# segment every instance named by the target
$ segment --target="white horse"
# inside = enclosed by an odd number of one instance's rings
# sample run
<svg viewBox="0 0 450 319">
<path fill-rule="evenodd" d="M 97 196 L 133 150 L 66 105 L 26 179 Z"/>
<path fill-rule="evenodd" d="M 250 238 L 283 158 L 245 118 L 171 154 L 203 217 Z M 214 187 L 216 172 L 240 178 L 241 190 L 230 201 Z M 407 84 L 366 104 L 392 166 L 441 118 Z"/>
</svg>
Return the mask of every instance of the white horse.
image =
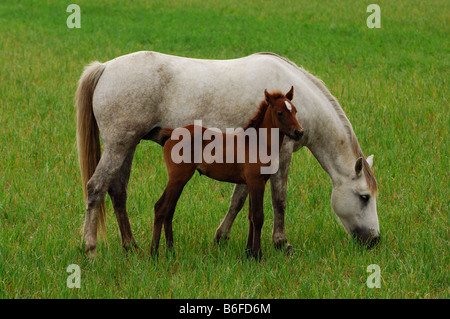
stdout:
<svg viewBox="0 0 450 319">
<path fill-rule="evenodd" d="M 156 140 L 160 128 L 185 126 L 201 119 L 203 126 L 222 129 L 242 127 L 254 113 L 262 99 L 264 90 L 273 91 L 277 90 L 286 91 L 293 85 L 296 93 L 292 102 L 297 108 L 297 117 L 304 130 L 304 136 L 299 142 L 286 138 L 280 151 L 279 170 L 271 176 L 272 205 L 274 210 L 273 241 L 275 246 L 290 251 L 292 247 L 287 241 L 284 230 L 284 219 L 286 204 L 287 175 L 292 153 L 304 146 L 308 147 L 332 180 L 331 204 L 346 231 L 370 247 L 379 240 L 379 225 L 376 206 L 377 184 L 371 168 L 374 156 L 364 157 L 351 125 L 339 104 L 320 80 L 288 60 L 272 53 L 260 53 L 233 60 L 205 60 L 172 56 L 154 52 L 144 51 L 125 55 L 104 63 L 94 62 L 86 68 L 80 79 L 77 94 L 77 139 L 83 187 L 87 205 L 84 229 L 85 250 L 92 255 L 96 254 L 98 219 L 104 231 L 104 198 L 107 191 L 110 195 L 119 227 L 124 249 L 136 244 L 130 226 L 126 209 L 127 188 L 134 152 L 141 139 Z M 216 232 L 215 241 L 228 237 L 233 221 L 243 205 L 248 194 L 247 186 L 236 184 L 228 212 Z M 103 141 L 104 151 L 101 155 L 99 133 Z"/>
</svg>

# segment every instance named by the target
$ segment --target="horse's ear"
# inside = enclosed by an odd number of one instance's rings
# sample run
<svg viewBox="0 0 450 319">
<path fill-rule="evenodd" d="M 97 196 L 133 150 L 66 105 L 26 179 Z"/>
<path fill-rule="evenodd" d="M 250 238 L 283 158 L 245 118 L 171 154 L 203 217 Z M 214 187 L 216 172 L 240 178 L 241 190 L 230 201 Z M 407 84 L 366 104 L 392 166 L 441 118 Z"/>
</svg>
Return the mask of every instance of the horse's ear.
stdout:
<svg viewBox="0 0 450 319">
<path fill-rule="evenodd" d="M 363 158 L 361 157 L 359 157 L 356 162 L 355 167 L 355 171 L 357 176 L 360 176 L 362 171 L 363 165 Z"/>
<path fill-rule="evenodd" d="M 368 156 L 366 160 L 370 168 L 372 168 L 373 163 L 373 159 L 374 155 L 373 154 L 369 156 Z"/>
<path fill-rule="evenodd" d="M 290 100 L 291 101 L 292 101 L 294 93 L 294 89 L 292 85 L 291 88 L 289 92 L 287 92 L 285 96 L 286 96 L 286 98 Z"/>
</svg>

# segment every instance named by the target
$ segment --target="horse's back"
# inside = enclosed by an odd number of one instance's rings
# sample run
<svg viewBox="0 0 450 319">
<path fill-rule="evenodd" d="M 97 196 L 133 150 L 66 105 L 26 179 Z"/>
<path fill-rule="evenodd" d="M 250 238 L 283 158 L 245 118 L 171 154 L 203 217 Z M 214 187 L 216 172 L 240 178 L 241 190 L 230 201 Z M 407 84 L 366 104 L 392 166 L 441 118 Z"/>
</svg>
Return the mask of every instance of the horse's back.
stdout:
<svg viewBox="0 0 450 319">
<path fill-rule="evenodd" d="M 123 128 L 144 135 L 155 127 L 179 127 L 192 124 L 194 120 L 203 120 L 202 126 L 217 127 L 223 130 L 228 127 L 241 127 L 253 114 L 264 97 L 264 90 L 287 90 L 293 83 L 298 74 L 291 65 L 281 58 L 272 54 L 256 54 L 241 58 L 226 60 L 216 60 L 198 59 L 174 56 L 150 51 L 141 51 L 119 57 L 106 62 L 105 70 L 97 85 L 94 95 L 94 112 L 100 128 L 110 126 Z"/>
</svg>

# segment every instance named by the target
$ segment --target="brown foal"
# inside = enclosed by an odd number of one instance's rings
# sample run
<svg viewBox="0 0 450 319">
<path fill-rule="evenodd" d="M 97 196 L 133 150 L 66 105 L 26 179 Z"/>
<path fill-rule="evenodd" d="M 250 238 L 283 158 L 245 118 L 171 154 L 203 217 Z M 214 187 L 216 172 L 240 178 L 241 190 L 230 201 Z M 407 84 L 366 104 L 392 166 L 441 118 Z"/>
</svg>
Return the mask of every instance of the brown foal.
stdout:
<svg viewBox="0 0 450 319">
<path fill-rule="evenodd" d="M 239 184 L 247 184 L 249 191 L 249 232 L 246 246 L 247 254 L 258 259 L 262 257 L 260 238 L 264 220 L 263 203 L 265 185 L 271 173 L 262 173 L 263 169 L 270 167 L 273 163 L 262 162 L 260 158 L 251 161 L 252 155 L 260 153 L 261 146 L 266 150 L 272 150 L 271 145 L 273 141 L 278 142 L 277 152 L 279 152 L 285 135 L 298 141 L 303 135 L 303 130 L 296 118 L 297 110 L 291 101 L 293 97 L 293 86 L 290 91 L 284 94 L 279 91 L 269 93 L 265 90 L 265 99 L 261 102 L 257 112 L 244 128 L 243 132 L 232 134 L 214 133 L 221 135 L 223 143 L 219 145 L 222 149 L 214 148 L 214 160 L 204 154 L 205 149 L 213 140 L 198 139 L 199 132 L 203 136 L 208 129 L 192 125 L 184 127 L 190 134 L 190 139 L 177 140 L 173 129 L 167 128 L 161 130 L 158 137 L 160 144 L 164 145 L 164 157 L 168 173 L 168 183 L 161 197 L 154 206 L 154 214 L 153 236 L 151 246 L 151 255 L 157 255 L 162 225 L 164 224 L 166 242 L 168 250 L 173 247 L 173 239 L 172 222 L 177 202 L 185 185 L 191 178 L 197 169 L 201 174 L 217 180 Z M 256 143 L 238 143 L 239 138 L 243 138 L 245 142 L 251 139 L 246 134 L 252 127 L 257 136 Z M 198 151 L 200 147 L 194 145 L 194 141 L 201 141 L 201 147 L 202 155 L 200 160 L 180 160 L 187 155 L 191 155 L 190 159 L 199 158 Z M 183 151 L 190 154 L 174 154 L 174 146 L 178 148 L 183 145 Z"/>
</svg>

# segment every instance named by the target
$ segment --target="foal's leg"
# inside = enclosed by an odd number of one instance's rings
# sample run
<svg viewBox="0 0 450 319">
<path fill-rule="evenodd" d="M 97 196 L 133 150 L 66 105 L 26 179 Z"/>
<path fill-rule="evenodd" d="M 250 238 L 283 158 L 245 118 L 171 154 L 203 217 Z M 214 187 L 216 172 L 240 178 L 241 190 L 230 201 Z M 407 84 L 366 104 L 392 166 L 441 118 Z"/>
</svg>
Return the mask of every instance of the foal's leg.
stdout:
<svg viewBox="0 0 450 319">
<path fill-rule="evenodd" d="M 154 208 L 154 214 L 153 231 L 152 235 L 151 250 L 150 248 L 151 255 L 156 255 L 157 251 L 159 247 L 160 236 L 162 225 L 162 224 L 164 220 L 165 207 L 163 206 L 165 202 L 165 199 L 167 191 L 167 186 L 166 188 L 162 195 L 155 205 Z"/>
<path fill-rule="evenodd" d="M 113 181 L 112 181 L 108 191 L 112 201 L 121 236 L 122 241 L 122 245 L 127 251 L 132 244 L 136 248 L 138 247 L 136 242 L 132 234 L 131 227 L 130 225 L 126 208 L 127 194 L 127 190 L 135 148 L 133 148 L 129 153 L 126 158 L 119 172 Z"/>
<path fill-rule="evenodd" d="M 151 246 L 151 255 L 155 256 L 158 251 L 162 227 L 166 220 L 168 218 L 172 219 L 176 206 L 178 199 L 181 194 L 182 189 L 178 189 L 177 185 L 175 185 L 169 182 L 163 194 L 160 198 L 155 205 L 154 210 L 154 217 L 153 232 Z M 167 229 L 165 229 L 166 241 L 168 241 L 167 246 L 172 248 L 173 244 L 173 236 L 171 226 L 171 220 L 170 221 L 170 231 Z M 167 225 L 164 227 L 168 227 Z"/>
<path fill-rule="evenodd" d="M 253 231 L 254 227 L 252 215 L 252 202 L 250 197 L 249 199 L 249 212 L 248 217 L 249 225 L 249 229 L 246 247 L 246 252 L 247 256 L 250 256 L 252 252 L 253 246 Z"/>
<path fill-rule="evenodd" d="M 84 231 L 85 251 L 89 253 L 91 257 L 95 257 L 96 253 L 98 219 L 100 204 L 103 200 L 111 182 L 115 177 L 120 169 L 124 161 L 128 151 L 124 149 L 120 150 L 106 147 L 93 175 L 87 184 L 87 200 L 86 217 L 84 227 Z"/>
<path fill-rule="evenodd" d="M 287 241 L 284 228 L 286 205 L 287 183 L 289 167 L 292 156 L 292 144 L 286 141 L 283 145 L 280 151 L 279 164 L 279 168 L 277 172 L 270 177 L 272 204 L 274 215 L 273 231 L 272 238 L 274 245 L 277 249 L 281 249 L 285 248 L 286 253 L 292 252 L 292 246 Z"/>
<path fill-rule="evenodd" d="M 249 194 L 251 202 L 251 209 L 250 213 L 251 217 L 251 222 L 253 226 L 253 243 L 251 251 L 254 258 L 260 259 L 262 258 L 261 241 L 261 232 L 264 221 L 264 217 L 263 204 L 265 183 L 263 180 L 259 183 L 249 184 Z"/>
<path fill-rule="evenodd" d="M 169 203 L 167 211 L 164 220 L 164 226 L 166 245 L 168 250 L 171 250 L 173 247 L 173 234 L 172 223 L 174 214 L 176 207 L 177 202 L 179 198 L 186 183 L 189 181 L 190 177 L 187 180 L 176 182 L 172 188 L 172 192 L 168 198 Z"/>
<path fill-rule="evenodd" d="M 223 239 L 228 239 L 231 228 L 234 221 L 237 215 L 240 211 L 244 205 L 248 194 L 248 188 L 246 184 L 236 184 L 234 188 L 230 203 L 229 209 L 222 222 L 216 231 L 214 238 L 214 243 L 219 243 Z"/>
<path fill-rule="evenodd" d="M 282 145 L 280 152 L 279 163 L 279 170 L 270 177 L 272 201 L 274 216 L 273 232 L 272 239 L 275 247 L 279 249 L 285 248 L 286 253 L 292 252 L 292 246 L 287 241 L 284 228 L 284 222 L 286 206 L 287 181 L 290 162 L 292 157 L 293 147 L 292 142 L 286 140 Z M 237 215 L 244 205 L 248 192 L 248 187 L 244 184 L 237 184 L 234 189 L 230 204 L 229 210 L 223 220 L 216 232 L 214 239 L 216 243 L 223 239 L 228 238 L 232 225 Z"/>
</svg>

